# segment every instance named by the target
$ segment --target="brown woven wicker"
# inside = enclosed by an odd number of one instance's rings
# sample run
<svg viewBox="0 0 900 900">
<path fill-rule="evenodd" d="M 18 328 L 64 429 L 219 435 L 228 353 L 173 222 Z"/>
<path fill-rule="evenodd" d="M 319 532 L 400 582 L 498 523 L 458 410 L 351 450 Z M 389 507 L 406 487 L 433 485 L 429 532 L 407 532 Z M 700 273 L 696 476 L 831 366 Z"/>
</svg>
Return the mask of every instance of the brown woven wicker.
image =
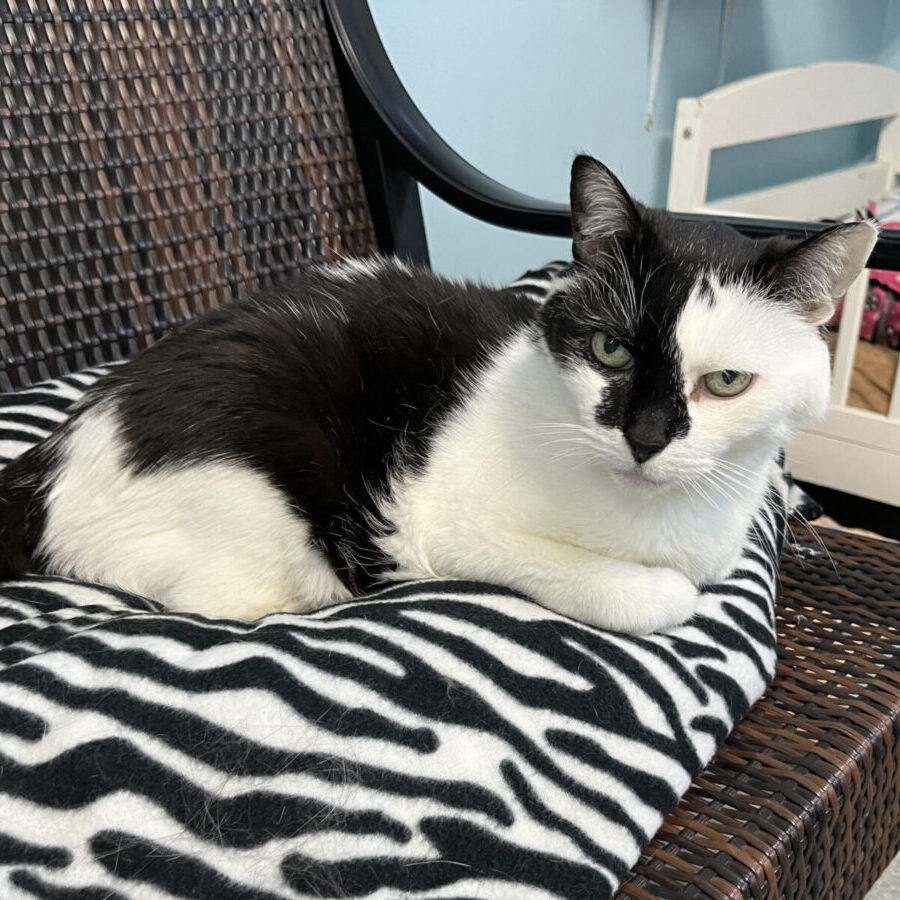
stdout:
<svg viewBox="0 0 900 900">
<path fill-rule="evenodd" d="M 322 12 L 317 2 L 185 3 L 149 0 L 126 5 L 89 0 L 13 0 L 0 6 L 0 390 L 135 353 L 174 325 L 314 260 L 372 252 L 375 242 Z"/>
<path fill-rule="evenodd" d="M 787 546 L 781 568 L 781 594 L 778 606 L 779 662 L 774 683 L 695 782 L 642 857 L 632 878 L 620 888 L 619 900 L 761 898 L 795 900 L 855 900 L 862 897 L 900 847 L 900 545 L 825 528 L 820 531 L 828 555 L 807 529 L 796 529 L 799 556 Z"/>
</svg>

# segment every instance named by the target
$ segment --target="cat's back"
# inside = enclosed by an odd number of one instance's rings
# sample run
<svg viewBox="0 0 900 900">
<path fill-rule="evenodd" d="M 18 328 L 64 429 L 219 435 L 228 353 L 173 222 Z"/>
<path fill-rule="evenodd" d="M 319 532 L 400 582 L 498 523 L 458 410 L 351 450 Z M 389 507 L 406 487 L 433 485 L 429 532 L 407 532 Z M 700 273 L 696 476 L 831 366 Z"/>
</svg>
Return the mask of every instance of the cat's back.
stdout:
<svg viewBox="0 0 900 900">
<path fill-rule="evenodd" d="M 369 402 L 376 402 L 380 384 L 396 398 L 398 389 L 418 384 L 449 387 L 456 376 L 485 363 L 490 354 L 535 318 L 536 302 L 514 292 L 451 280 L 387 257 L 313 268 L 289 283 L 255 293 L 251 298 L 222 307 L 172 334 L 117 372 L 109 382 L 121 397 L 134 400 L 202 392 L 206 408 L 215 408 L 218 402 L 233 403 L 243 390 L 259 401 L 265 393 L 279 396 L 279 404 L 301 393 L 315 392 L 323 399 L 345 400 L 363 393 Z"/>
<path fill-rule="evenodd" d="M 464 367 L 481 364 L 486 356 L 536 317 L 537 304 L 531 299 L 507 289 L 501 290 L 447 278 L 422 268 L 409 266 L 395 259 L 378 258 L 313 269 L 284 291 L 260 294 L 255 302 L 260 308 L 273 305 L 317 328 L 323 312 L 335 324 L 361 367 L 370 366 L 383 375 L 428 377 L 429 369 L 447 372 L 451 366 Z"/>
</svg>

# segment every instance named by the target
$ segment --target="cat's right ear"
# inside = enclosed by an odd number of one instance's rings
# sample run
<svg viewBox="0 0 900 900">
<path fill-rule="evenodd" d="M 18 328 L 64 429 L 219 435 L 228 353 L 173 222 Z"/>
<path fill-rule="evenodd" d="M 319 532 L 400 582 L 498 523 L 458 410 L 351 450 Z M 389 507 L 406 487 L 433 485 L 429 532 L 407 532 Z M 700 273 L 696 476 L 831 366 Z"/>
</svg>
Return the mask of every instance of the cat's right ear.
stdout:
<svg viewBox="0 0 900 900">
<path fill-rule="evenodd" d="M 616 176 L 602 163 L 588 155 L 578 155 L 572 164 L 570 192 L 573 233 L 573 255 L 576 260 L 589 265 L 598 266 L 614 258 L 617 243 L 620 247 L 635 238 L 640 222 L 640 214 L 637 206 Z"/>
</svg>

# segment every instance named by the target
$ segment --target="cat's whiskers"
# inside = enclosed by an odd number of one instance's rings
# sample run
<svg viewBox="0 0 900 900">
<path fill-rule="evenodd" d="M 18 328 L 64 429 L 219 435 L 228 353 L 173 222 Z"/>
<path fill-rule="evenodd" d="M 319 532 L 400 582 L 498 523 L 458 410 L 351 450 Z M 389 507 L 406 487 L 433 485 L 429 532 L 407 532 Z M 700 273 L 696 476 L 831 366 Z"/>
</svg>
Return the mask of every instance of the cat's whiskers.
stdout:
<svg viewBox="0 0 900 900">
<path fill-rule="evenodd" d="M 565 451 L 561 451 L 551 456 L 548 460 L 552 463 L 559 462 L 568 459 L 575 459 L 580 458 L 589 460 L 593 460 L 597 459 L 597 454 L 592 451 L 588 448 L 582 447 L 575 447 Z"/>
<path fill-rule="evenodd" d="M 543 423 L 528 427 L 540 440 L 541 445 L 549 445 L 568 442 L 589 447 L 595 456 L 601 455 L 605 448 L 599 443 L 589 429 L 579 424 L 573 423 Z"/>
<path fill-rule="evenodd" d="M 561 445 L 572 445 L 576 444 L 581 445 L 588 444 L 585 438 L 576 434 L 549 434 L 547 435 L 541 435 L 529 440 L 530 446 L 539 449 L 548 448 Z"/>
<path fill-rule="evenodd" d="M 725 479 L 723 473 L 712 470 L 702 475 L 706 482 L 717 494 L 727 501 L 735 499 L 742 486 L 738 485 Z"/>
<path fill-rule="evenodd" d="M 709 471 L 708 475 L 722 483 L 726 484 L 737 492 L 742 490 L 747 491 L 751 489 L 754 485 L 755 480 L 744 474 L 716 468 L 714 468 Z"/>
<path fill-rule="evenodd" d="M 753 472 L 752 470 L 735 468 L 721 463 L 713 465 L 716 472 L 748 487 L 755 485 L 767 480 L 764 473 L 760 472 Z"/>
<path fill-rule="evenodd" d="M 762 532 L 756 519 L 752 519 L 750 524 L 749 531 L 756 539 L 756 541 L 759 547 L 765 548 L 768 543 L 768 539 Z"/>
<path fill-rule="evenodd" d="M 713 463 L 718 466 L 732 471 L 745 473 L 750 476 L 757 476 L 760 474 L 758 470 L 754 470 L 746 466 L 742 465 L 724 457 L 713 455 L 710 458 Z"/>
<path fill-rule="evenodd" d="M 704 475 L 706 485 L 713 491 L 714 495 L 722 500 L 726 504 L 731 504 L 736 498 L 741 490 L 740 486 L 735 485 L 722 479 L 721 473 L 711 472 Z"/>
<path fill-rule="evenodd" d="M 745 472 L 731 471 L 716 464 L 722 461 L 714 457 L 714 463 L 711 467 L 688 476 L 682 475 L 679 483 L 683 485 L 686 491 L 694 491 L 710 505 L 719 505 L 717 500 L 731 503 L 744 491 L 752 487 L 754 479 L 750 477 L 752 473 L 748 468 Z"/>
<path fill-rule="evenodd" d="M 817 531 L 803 513 L 796 509 L 789 514 L 797 517 L 805 527 L 812 535 L 816 543 L 821 549 L 826 556 L 834 571 L 835 575 L 839 575 L 838 567 L 830 551 Z M 792 537 L 796 540 L 796 536 L 792 533 Z M 787 516 L 785 516 L 785 523 L 787 520 Z"/>
<path fill-rule="evenodd" d="M 677 483 L 690 499 L 694 499 L 694 495 L 698 495 L 709 505 L 713 505 L 713 500 L 703 485 L 699 477 L 695 476 L 690 476 L 683 479 Z"/>
<path fill-rule="evenodd" d="M 540 446 L 545 447 L 550 447 L 556 445 L 564 445 L 568 447 L 587 447 L 593 451 L 595 449 L 589 442 L 582 438 L 575 436 L 559 437 L 540 442 Z"/>
<path fill-rule="evenodd" d="M 750 491 L 758 485 L 761 474 L 741 465 L 721 457 L 713 456 L 711 459 L 713 464 L 706 474 L 712 479 L 728 487 L 732 492 L 732 499 L 736 499 L 741 491 Z"/>
<path fill-rule="evenodd" d="M 786 536 L 785 544 L 796 559 L 803 565 L 805 561 L 803 556 L 798 551 L 799 544 L 797 540 L 796 534 L 790 523 L 790 515 L 783 511 L 777 510 L 776 515 L 784 525 Z M 764 540 L 757 526 L 756 533 Z"/>
<path fill-rule="evenodd" d="M 586 457 L 590 459 L 596 459 L 601 455 L 595 445 L 583 436 L 571 435 L 567 436 L 557 437 L 547 440 L 541 441 L 541 446 L 548 447 L 556 445 L 563 445 L 563 448 L 550 457 L 550 462 L 556 462 L 567 458 Z"/>
<path fill-rule="evenodd" d="M 802 565 L 805 557 L 798 551 L 801 544 L 794 529 L 791 524 L 791 518 L 795 516 L 800 520 L 812 535 L 816 543 L 827 558 L 837 576 L 839 573 L 836 563 L 831 553 L 821 537 L 806 517 L 798 510 L 790 510 L 778 508 L 772 511 L 776 518 L 783 526 L 786 536 L 786 545 L 791 553 Z M 760 531 L 758 523 L 754 520 L 751 524 L 751 529 L 763 546 L 769 541 Z M 780 583 L 780 573 L 778 575 Z"/>
<path fill-rule="evenodd" d="M 551 462 L 568 457 L 584 459 L 594 459 L 601 455 L 602 449 L 592 444 L 588 447 L 591 431 L 584 426 L 577 423 L 558 421 L 525 423 L 523 429 L 535 435 L 535 443 L 541 446 L 559 443 L 568 444 L 550 458 Z M 489 437 L 484 442 L 473 447 L 471 452 L 480 454 L 482 458 L 473 475 L 476 480 L 490 473 L 490 477 L 495 481 L 497 490 L 505 490 L 511 483 L 530 477 L 520 468 L 522 461 L 506 455 L 504 460 L 505 476 L 498 479 L 495 471 L 497 458 L 504 453 L 502 446 L 491 443 Z M 591 457 L 586 454 L 589 448 Z"/>
<path fill-rule="evenodd" d="M 559 422 L 548 422 L 546 423 L 536 423 L 526 426 L 528 430 L 540 433 L 547 432 L 576 431 L 580 433 L 587 434 L 587 429 L 582 425 L 577 423 Z"/>
</svg>

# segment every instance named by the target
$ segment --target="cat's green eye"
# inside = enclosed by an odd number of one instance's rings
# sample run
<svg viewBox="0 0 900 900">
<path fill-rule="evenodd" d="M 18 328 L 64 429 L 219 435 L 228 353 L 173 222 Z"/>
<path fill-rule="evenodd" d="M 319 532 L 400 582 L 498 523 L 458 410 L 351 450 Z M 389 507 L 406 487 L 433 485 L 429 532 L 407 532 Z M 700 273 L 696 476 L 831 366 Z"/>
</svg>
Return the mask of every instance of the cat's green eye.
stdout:
<svg viewBox="0 0 900 900">
<path fill-rule="evenodd" d="M 591 339 L 591 351 L 600 363 L 611 368 L 624 368 L 630 366 L 634 360 L 632 354 L 620 340 L 604 332 L 599 331 L 594 333 Z"/>
<path fill-rule="evenodd" d="M 703 375 L 702 380 L 707 390 L 712 394 L 719 397 L 733 397 L 739 395 L 747 389 L 753 380 L 753 374 L 731 370 L 722 370 Z"/>
</svg>

